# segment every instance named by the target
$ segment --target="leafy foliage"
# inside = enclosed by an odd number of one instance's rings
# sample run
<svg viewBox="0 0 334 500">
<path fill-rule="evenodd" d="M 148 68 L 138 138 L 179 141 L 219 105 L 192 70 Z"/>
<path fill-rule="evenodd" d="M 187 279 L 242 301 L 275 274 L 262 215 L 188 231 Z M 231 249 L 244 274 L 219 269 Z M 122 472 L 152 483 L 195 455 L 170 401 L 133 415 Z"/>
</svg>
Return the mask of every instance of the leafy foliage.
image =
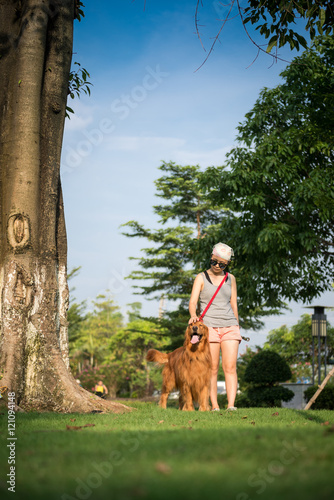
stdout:
<svg viewBox="0 0 334 500">
<path fill-rule="evenodd" d="M 259 386 L 257 387 L 250 387 L 247 391 L 247 399 L 249 406 L 254 407 L 281 407 L 281 401 L 289 402 L 294 396 L 294 392 L 287 388 L 280 386 L 267 387 L 265 386 Z"/>
<path fill-rule="evenodd" d="M 287 363 L 280 355 L 275 352 L 267 350 L 263 350 L 257 354 L 252 358 L 247 366 L 245 373 L 245 381 L 257 385 L 267 384 L 271 386 L 278 382 L 285 382 L 291 378 L 291 371 Z"/>
<path fill-rule="evenodd" d="M 74 65 L 78 65 L 78 68 L 74 69 L 70 72 L 68 88 L 68 94 L 73 100 L 76 96 L 80 98 L 81 91 L 82 92 L 89 96 L 91 92 L 90 87 L 93 84 L 87 80 L 90 78 L 90 75 L 86 69 L 82 67 L 80 63 L 74 61 Z M 66 105 L 66 117 L 70 118 L 69 113 L 74 113 L 73 109 Z"/>
<path fill-rule="evenodd" d="M 159 169 L 167 174 L 155 181 L 158 196 L 168 202 L 153 207 L 154 212 L 159 218 L 159 225 L 164 227 L 157 229 L 147 229 L 135 221 L 130 221 L 122 226 L 131 228 L 131 232 L 124 232 L 125 236 L 145 238 L 154 245 L 150 248 L 144 248 L 145 256 L 140 258 L 131 258 L 138 261 L 139 265 L 143 270 L 134 271 L 129 277 L 130 279 L 149 281 L 149 285 L 139 285 L 143 295 L 151 295 L 154 299 L 159 298 L 163 295 L 167 300 L 175 300 L 180 299 L 185 301 L 189 299 L 193 281 L 199 269 L 194 266 L 192 253 L 189 247 L 189 242 L 194 238 L 202 238 L 209 224 L 218 222 L 219 214 L 208 197 L 203 192 L 198 183 L 201 174 L 199 166 L 179 166 L 172 163 L 162 163 Z M 175 220 L 178 225 L 174 224 Z"/>
<path fill-rule="evenodd" d="M 143 249 L 144 257 L 136 258 L 141 269 L 134 271 L 128 278 L 146 283 L 134 287 L 140 289 L 140 293 L 153 299 L 158 299 L 162 297 L 168 300 L 178 301 L 178 310 L 164 314 L 159 323 L 164 329 L 168 329 L 169 335 L 174 341 L 172 347 L 174 347 L 176 338 L 179 346 L 183 340 L 185 328 L 189 320 L 188 303 L 194 278 L 202 269 L 194 264 L 194 255 L 191 248 L 191 240 L 205 237 L 207 230 L 211 224 L 216 224 L 224 215 L 223 209 L 218 210 L 204 193 L 199 184 L 201 174 L 199 166 L 179 166 L 171 162 L 162 164 L 159 168 L 165 175 L 156 180 L 157 196 L 163 199 L 164 203 L 153 207 L 155 213 L 159 218 L 159 229 L 149 229 L 134 221 L 127 222 L 123 227 L 130 228 L 131 232 L 124 232 L 125 236 L 145 238 L 153 246 Z"/>
<path fill-rule="evenodd" d="M 246 392 L 246 396 L 249 402 L 250 406 L 280 406 L 282 401 L 288 401 L 292 399 L 294 395 L 293 391 L 285 388 L 278 385 L 278 382 L 285 382 L 291 378 L 291 371 L 285 360 L 275 352 L 267 350 L 263 350 L 251 358 L 245 370 L 244 380 L 250 384 Z"/>
<path fill-rule="evenodd" d="M 114 302 L 111 296 L 100 294 L 93 303 L 94 308 L 92 312 L 87 313 L 85 321 L 81 323 L 80 329 L 74 342 L 70 343 L 70 356 L 72 369 L 79 374 L 84 368 L 99 368 L 102 364 L 108 352 L 108 339 L 118 331 L 123 325 L 123 319 L 118 306 Z"/>
<path fill-rule="evenodd" d="M 104 295 L 99 295 L 93 303 L 94 309 L 83 317 L 77 323 L 73 322 L 74 314 L 80 306 L 75 303 L 71 305 L 72 319 L 70 331 L 76 332 L 69 337 L 70 347 L 70 358 L 72 370 L 84 388 L 91 391 L 99 379 L 108 387 L 110 396 L 123 395 L 138 397 L 152 393 L 161 383 L 161 370 L 154 367 L 148 367 L 146 360 L 146 354 L 149 348 L 163 348 L 167 343 L 164 331 L 148 321 L 143 321 L 139 316 L 141 303 L 130 304 L 129 321 L 125 327 L 123 323 L 123 319 L 118 307 L 114 302 L 112 297 L 108 293 Z"/>
<path fill-rule="evenodd" d="M 312 404 L 311 409 L 323 409 L 334 410 L 334 384 L 327 384 L 318 396 L 314 403 Z M 311 386 L 304 392 L 304 396 L 307 402 L 310 400 L 318 389 L 318 386 Z"/>
<path fill-rule="evenodd" d="M 256 25 L 256 29 L 267 39 L 269 38 L 267 49 L 269 53 L 275 45 L 279 48 L 289 43 L 291 49 L 295 49 L 299 50 L 300 46 L 307 48 L 307 41 L 302 34 L 302 30 L 296 31 L 296 21 L 302 19 L 306 21 L 305 29 L 307 30 L 312 41 L 316 34 L 333 34 L 334 14 L 333 2 L 326 0 L 319 0 L 315 1 L 303 0 L 293 1 L 295 0 L 247 0 L 247 6 L 244 10 L 243 24 L 249 23 Z"/>
<path fill-rule="evenodd" d="M 226 234 L 221 232 L 222 221 L 231 218 L 231 212 L 225 209 L 222 202 L 219 209 L 212 200 L 211 193 L 205 194 L 206 189 L 202 185 L 203 173 L 198 166 L 180 166 L 173 163 L 163 163 L 159 169 L 167 173 L 156 181 L 157 195 L 165 200 L 164 204 L 154 206 L 154 212 L 160 217 L 159 222 L 164 227 L 156 229 L 147 229 L 135 221 L 131 221 L 123 226 L 131 228 L 131 232 L 124 232 L 125 236 L 145 238 L 155 246 L 142 249 L 146 256 L 139 258 L 134 258 L 142 269 L 134 271 L 128 278 L 149 283 L 134 287 L 141 289 L 141 293 L 154 299 L 162 297 L 179 302 L 178 311 L 165 313 L 159 323 L 170 332 L 173 347 L 182 342 L 185 328 L 189 319 L 188 304 L 194 279 L 197 274 L 208 267 L 213 245 L 221 240 L 229 244 Z M 276 308 L 266 308 L 243 297 L 240 293 L 239 312 L 240 323 L 243 328 L 257 328 L 263 325 L 258 318 L 264 315 L 279 312 Z M 248 289 L 247 275 L 240 273 L 233 263 L 229 267 L 238 279 L 241 278 L 241 292 Z"/>
<path fill-rule="evenodd" d="M 209 2 L 203 2 L 203 0 L 196 0 L 195 21 L 196 33 L 203 47 L 202 34 L 203 25 L 199 18 L 201 9 L 214 7 L 219 16 L 216 20 L 220 26 L 218 31 L 210 40 L 211 46 L 204 61 L 200 67 L 207 61 L 214 49 L 227 22 L 239 16 L 246 34 L 254 46 L 258 48 L 258 53 L 263 52 L 269 54 L 276 60 L 280 58 L 278 49 L 288 44 L 291 50 L 295 49 L 299 51 L 300 47 L 306 48 L 309 42 L 305 37 L 306 32 L 311 41 L 318 35 L 333 35 L 334 17 L 334 8 L 331 0 L 317 0 L 313 1 L 305 0 L 298 1 L 292 0 L 231 0 L 226 3 L 221 1 Z M 254 35 L 249 29 L 249 24 L 254 25 L 257 32 L 267 40 L 267 47 L 263 49 L 263 44 L 255 39 Z M 273 48 L 276 49 L 273 55 Z"/>
<path fill-rule="evenodd" d="M 85 7 L 82 1 L 80 0 L 76 0 L 75 3 L 75 20 L 76 18 L 79 22 L 81 21 L 83 17 L 85 17 L 83 9 Z"/>
<path fill-rule="evenodd" d="M 243 287 L 239 294 L 246 303 L 264 307 L 281 309 L 284 305 L 284 300 L 309 301 L 330 288 L 333 280 L 334 194 L 333 144 L 334 138 L 334 110 L 331 104 L 334 91 L 334 39 L 330 37 L 316 38 L 313 46 L 293 61 L 281 75 L 285 81 L 274 89 L 264 89 L 252 110 L 246 115 L 246 119 L 238 128 L 238 146 L 231 151 L 225 166 L 207 169 L 202 182 L 221 205 L 230 209 L 230 216 L 223 219 L 219 229 L 219 234 L 229 234 L 229 243 L 235 250 L 235 271 L 238 281 Z M 199 241 L 198 245 L 205 252 L 208 241 Z"/>
<path fill-rule="evenodd" d="M 161 369 L 156 367 L 149 367 L 146 358 L 147 351 L 152 348 L 163 348 L 167 343 L 164 332 L 153 323 L 140 319 L 140 303 L 134 303 L 129 306 L 133 309 L 130 312 L 130 322 L 123 328 L 110 338 L 109 347 L 109 354 L 105 359 L 106 364 L 114 366 L 115 370 L 114 377 L 120 390 L 124 392 L 128 392 L 131 397 L 140 397 L 152 393 L 154 389 L 160 387 L 161 381 Z"/>
<path fill-rule="evenodd" d="M 311 367 L 312 359 L 312 323 L 310 315 L 304 314 L 295 326 L 294 324 L 290 329 L 285 325 L 282 326 L 269 332 L 266 342 L 262 348 L 269 349 L 279 354 L 289 364 L 293 374 L 292 381 L 300 380 L 304 377 L 309 378 L 312 373 Z M 327 359 L 334 357 L 334 328 L 327 322 Z M 318 358 L 318 343 L 316 339 L 315 344 L 315 357 L 316 363 Z M 321 345 L 322 351 L 324 350 L 323 343 Z"/>
<path fill-rule="evenodd" d="M 74 287 L 70 288 L 70 299 L 69 308 L 67 313 L 68 327 L 68 334 L 69 342 L 72 343 L 78 339 L 81 325 L 86 319 L 86 311 L 85 313 L 86 306 L 86 302 L 84 301 L 77 303 L 75 298 L 73 297 Z M 76 276 L 77 276 L 79 272 L 81 267 L 73 268 L 68 274 L 67 277 L 68 282 Z"/>
</svg>

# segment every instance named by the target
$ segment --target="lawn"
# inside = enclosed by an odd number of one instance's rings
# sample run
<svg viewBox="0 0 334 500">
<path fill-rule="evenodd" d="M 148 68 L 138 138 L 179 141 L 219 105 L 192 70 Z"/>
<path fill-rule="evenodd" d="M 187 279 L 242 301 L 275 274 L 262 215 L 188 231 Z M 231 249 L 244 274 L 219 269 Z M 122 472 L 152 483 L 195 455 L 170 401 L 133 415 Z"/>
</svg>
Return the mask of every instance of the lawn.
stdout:
<svg viewBox="0 0 334 500">
<path fill-rule="evenodd" d="M 0 452 L 1 468 L 0 486 L 3 498 L 63 500 L 76 499 L 113 499 L 117 500 L 144 499 L 205 499 L 248 500 L 252 499 L 289 500 L 328 500 L 334 498 L 334 411 L 299 411 L 280 408 L 262 409 L 241 409 L 230 414 L 224 411 L 212 413 L 181 412 L 172 407 L 162 411 L 155 403 L 131 402 L 134 411 L 125 415 L 103 414 L 73 414 L 29 413 L 16 415 L 15 467 L 16 479 L 15 495 L 8 491 L 6 483 L 9 471 L 8 459 L 10 451 L 8 440 L 7 412 L 2 409 L 0 434 L 2 443 Z"/>
</svg>

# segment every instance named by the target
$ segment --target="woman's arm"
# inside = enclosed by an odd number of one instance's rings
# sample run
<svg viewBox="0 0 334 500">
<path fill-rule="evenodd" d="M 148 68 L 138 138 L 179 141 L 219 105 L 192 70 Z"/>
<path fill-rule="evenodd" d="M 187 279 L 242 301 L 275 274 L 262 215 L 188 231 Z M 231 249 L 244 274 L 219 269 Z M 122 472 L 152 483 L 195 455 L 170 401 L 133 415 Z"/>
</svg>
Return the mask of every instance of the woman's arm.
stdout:
<svg viewBox="0 0 334 500">
<path fill-rule="evenodd" d="M 230 301 L 233 312 L 239 324 L 238 312 L 237 299 L 237 289 L 236 280 L 234 276 L 230 274 L 229 275 L 231 278 L 231 297 Z"/>
<path fill-rule="evenodd" d="M 191 317 L 188 323 L 190 324 L 195 322 L 199 320 L 198 316 L 196 314 L 197 303 L 198 303 L 200 293 L 203 287 L 203 279 L 201 275 L 200 274 L 195 278 L 194 282 L 190 299 L 189 304 L 189 312 Z"/>
</svg>

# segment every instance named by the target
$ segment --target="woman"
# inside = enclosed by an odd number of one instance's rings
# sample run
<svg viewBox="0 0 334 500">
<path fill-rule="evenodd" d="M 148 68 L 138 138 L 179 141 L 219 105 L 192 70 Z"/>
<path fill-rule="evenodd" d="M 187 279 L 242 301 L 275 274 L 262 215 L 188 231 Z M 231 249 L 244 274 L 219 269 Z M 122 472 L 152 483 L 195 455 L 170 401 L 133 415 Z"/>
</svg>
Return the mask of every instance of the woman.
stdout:
<svg viewBox="0 0 334 500">
<path fill-rule="evenodd" d="M 94 390 L 95 394 L 100 397 L 103 398 L 108 394 L 108 390 L 106 386 L 105 386 L 101 380 L 95 385 Z"/>
<path fill-rule="evenodd" d="M 220 352 L 222 353 L 222 366 L 224 371 L 229 412 L 237 409 L 234 405 L 237 389 L 237 377 L 236 368 L 239 344 L 242 340 L 238 323 L 237 290 L 235 277 L 228 272 L 228 276 L 203 318 L 203 322 L 209 329 L 209 338 L 212 361 L 211 384 L 210 397 L 213 411 L 219 411 L 217 399 L 217 380 Z M 213 247 L 209 270 L 199 274 L 195 279 L 189 304 L 190 319 L 189 324 L 199 320 L 195 310 L 199 299 L 202 313 L 225 276 L 225 270 L 233 255 L 233 250 L 227 244 L 219 243 Z"/>
</svg>

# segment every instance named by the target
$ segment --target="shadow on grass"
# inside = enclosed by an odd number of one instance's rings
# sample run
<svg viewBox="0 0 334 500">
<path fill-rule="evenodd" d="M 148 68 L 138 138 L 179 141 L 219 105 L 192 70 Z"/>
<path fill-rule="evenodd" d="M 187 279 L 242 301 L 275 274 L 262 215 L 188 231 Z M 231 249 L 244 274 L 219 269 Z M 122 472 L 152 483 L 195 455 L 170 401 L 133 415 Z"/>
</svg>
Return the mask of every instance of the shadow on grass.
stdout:
<svg viewBox="0 0 334 500">
<path fill-rule="evenodd" d="M 326 421 L 323 417 L 322 419 L 316 412 L 319 410 L 299 410 L 291 409 L 295 414 L 301 417 L 306 420 L 311 421 L 313 421 L 320 424 L 324 424 L 327 420 Z M 323 411 L 321 410 L 320 410 L 318 411 Z"/>
</svg>

